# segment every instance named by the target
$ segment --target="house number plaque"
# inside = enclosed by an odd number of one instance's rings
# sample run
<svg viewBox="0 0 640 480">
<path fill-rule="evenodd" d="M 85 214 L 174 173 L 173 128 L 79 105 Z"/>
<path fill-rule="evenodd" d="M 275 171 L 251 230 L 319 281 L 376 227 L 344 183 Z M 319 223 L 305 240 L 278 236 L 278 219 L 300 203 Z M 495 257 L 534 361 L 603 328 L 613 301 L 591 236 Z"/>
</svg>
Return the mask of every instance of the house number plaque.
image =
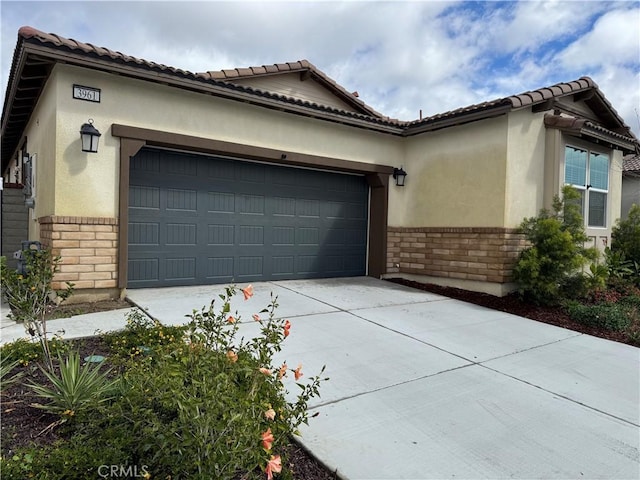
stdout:
<svg viewBox="0 0 640 480">
<path fill-rule="evenodd" d="M 73 98 L 82 100 L 87 101 L 99 103 L 100 99 L 101 90 L 95 88 L 78 85 L 73 85 Z"/>
</svg>

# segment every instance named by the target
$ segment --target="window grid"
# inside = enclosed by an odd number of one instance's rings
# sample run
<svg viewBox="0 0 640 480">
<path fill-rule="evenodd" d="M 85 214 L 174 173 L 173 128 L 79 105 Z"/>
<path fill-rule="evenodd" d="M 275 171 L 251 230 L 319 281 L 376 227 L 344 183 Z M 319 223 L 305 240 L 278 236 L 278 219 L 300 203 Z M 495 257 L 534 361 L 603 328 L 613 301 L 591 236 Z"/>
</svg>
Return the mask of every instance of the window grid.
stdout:
<svg viewBox="0 0 640 480">
<path fill-rule="evenodd" d="M 608 155 L 568 145 L 565 148 L 565 184 L 571 185 L 578 190 L 581 196 L 581 212 L 588 227 L 605 228 L 607 220 L 606 215 L 609 180 L 609 159 Z"/>
</svg>

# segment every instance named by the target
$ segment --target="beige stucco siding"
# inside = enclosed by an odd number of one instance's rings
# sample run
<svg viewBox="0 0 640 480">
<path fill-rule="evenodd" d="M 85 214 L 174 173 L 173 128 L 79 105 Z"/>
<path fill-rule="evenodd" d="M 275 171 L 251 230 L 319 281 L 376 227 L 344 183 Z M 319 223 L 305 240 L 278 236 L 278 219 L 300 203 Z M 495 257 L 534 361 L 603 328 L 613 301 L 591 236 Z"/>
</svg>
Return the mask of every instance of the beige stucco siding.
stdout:
<svg viewBox="0 0 640 480">
<path fill-rule="evenodd" d="M 545 129 L 543 123 L 543 113 L 532 114 L 529 108 L 512 112 L 508 115 L 508 160 L 506 168 L 505 211 L 505 227 L 517 227 L 525 217 L 535 216 L 544 204 L 545 147 Z"/>
<path fill-rule="evenodd" d="M 622 179 L 623 157 L 623 152 L 619 150 L 613 150 L 611 154 L 612 160 L 610 164 L 610 183 L 609 188 L 608 219 L 607 224 L 609 228 L 609 232 L 617 219 L 621 217 L 622 191 Z"/>
<path fill-rule="evenodd" d="M 55 209 L 55 195 L 54 184 L 56 177 L 56 152 L 54 147 L 57 132 L 56 117 L 56 109 L 57 93 L 55 87 L 56 72 L 54 71 L 51 77 L 53 81 L 48 83 L 40 97 L 25 131 L 25 135 L 27 139 L 27 150 L 30 155 L 35 157 L 35 209 L 30 210 L 29 221 L 29 239 L 39 239 L 39 226 L 36 218 L 52 214 Z"/>
<path fill-rule="evenodd" d="M 102 93 L 101 104 L 73 99 L 72 88 L 74 83 L 102 89 L 104 83 L 93 81 L 92 76 L 70 76 L 70 67 L 58 65 L 56 69 L 57 114 L 56 119 L 57 130 L 56 143 L 56 177 L 55 188 L 56 202 L 54 215 L 63 216 L 116 217 L 117 205 L 119 150 L 119 141 L 109 136 L 109 127 L 101 113 L 107 105 L 114 102 Z M 80 127 L 90 119 L 94 119 L 94 125 L 102 134 L 99 143 L 99 151 L 95 153 L 81 152 Z"/>
<path fill-rule="evenodd" d="M 110 129 L 112 124 L 121 124 L 231 142 L 296 152 L 369 163 L 392 165 L 401 162 L 402 151 L 401 138 L 328 122 L 320 121 L 241 103 L 117 76 L 100 73 L 69 66 L 62 66 L 57 69 L 58 115 L 56 204 L 55 215 L 100 216 L 117 217 L 118 193 L 119 138 L 112 137 Z M 94 119 L 96 127 L 102 132 L 98 154 L 81 153 L 78 129 L 89 118 Z M 101 103 L 91 103 L 72 99 L 71 91 L 74 83 L 101 89 Z"/>
<path fill-rule="evenodd" d="M 507 116 L 495 118 L 422 134 L 407 138 L 404 167 L 408 174 L 406 185 L 404 189 L 390 188 L 389 225 L 411 227 L 504 227 L 505 203 L 505 171 L 507 148 Z M 403 205 L 403 210 L 393 207 Z"/>
</svg>

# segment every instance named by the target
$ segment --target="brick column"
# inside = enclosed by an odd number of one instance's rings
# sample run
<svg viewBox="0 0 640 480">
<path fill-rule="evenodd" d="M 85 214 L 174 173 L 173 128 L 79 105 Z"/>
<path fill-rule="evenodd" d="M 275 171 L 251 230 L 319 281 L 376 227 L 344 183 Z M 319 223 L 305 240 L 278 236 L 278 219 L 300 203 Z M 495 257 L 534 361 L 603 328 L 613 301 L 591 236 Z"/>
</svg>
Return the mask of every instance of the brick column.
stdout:
<svg viewBox="0 0 640 480">
<path fill-rule="evenodd" d="M 118 223 L 116 218 L 93 217 L 48 216 L 39 218 L 41 242 L 52 250 L 52 255 L 61 257 L 60 271 L 56 274 L 52 285 L 54 289 L 61 289 L 65 287 L 64 282 L 73 282 L 76 290 L 93 289 L 108 289 L 117 287 L 117 265 Z"/>
</svg>

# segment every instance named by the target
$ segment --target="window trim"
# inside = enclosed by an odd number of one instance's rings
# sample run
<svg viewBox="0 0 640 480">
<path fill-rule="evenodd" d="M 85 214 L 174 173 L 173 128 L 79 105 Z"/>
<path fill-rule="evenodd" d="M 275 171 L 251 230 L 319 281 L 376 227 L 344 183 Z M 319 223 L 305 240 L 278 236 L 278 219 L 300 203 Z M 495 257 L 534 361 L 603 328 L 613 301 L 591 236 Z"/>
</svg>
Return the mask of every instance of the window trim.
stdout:
<svg viewBox="0 0 640 480">
<path fill-rule="evenodd" d="M 583 197 L 582 214 L 585 227 L 589 229 L 608 230 L 610 222 L 609 208 L 610 196 L 612 155 L 610 151 L 600 148 L 595 148 L 595 145 L 571 139 L 564 142 L 562 152 L 563 159 L 562 164 L 562 184 L 571 186 L 580 192 L 584 192 Z M 572 148 L 587 152 L 587 159 L 585 167 L 585 186 L 577 185 L 566 182 L 567 157 L 566 152 L 567 148 Z M 591 166 L 591 157 L 593 153 L 607 157 L 607 186 L 606 190 L 590 186 Z M 589 195 L 591 191 L 605 194 L 604 217 L 604 225 L 589 225 Z"/>
</svg>

